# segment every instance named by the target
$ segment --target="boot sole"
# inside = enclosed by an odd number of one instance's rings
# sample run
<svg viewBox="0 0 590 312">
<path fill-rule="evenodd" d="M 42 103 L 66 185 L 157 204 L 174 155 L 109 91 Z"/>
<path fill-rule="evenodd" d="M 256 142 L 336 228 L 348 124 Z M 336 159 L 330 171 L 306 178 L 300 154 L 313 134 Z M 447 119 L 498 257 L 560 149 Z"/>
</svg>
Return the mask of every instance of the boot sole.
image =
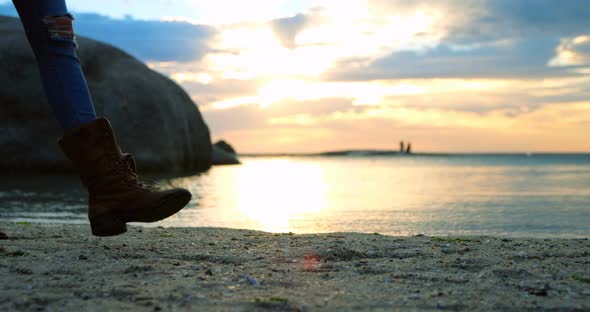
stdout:
<svg viewBox="0 0 590 312">
<path fill-rule="evenodd" d="M 176 213 L 186 206 L 192 197 L 191 193 L 187 191 L 179 194 L 175 194 L 163 200 L 155 206 L 143 210 L 141 216 L 105 215 L 94 217 L 90 220 L 91 230 L 93 235 L 102 237 L 119 235 L 127 232 L 126 222 L 144 222 L 149 223 L 158 221 L 166 218 Z"/>
<path fill-rule="evenodd" d="M 130 216 L 126 218 L 127 222 L 143 222 L 147 223 L 156 222 L 164 219 L 173 215 L 182 209 L 188 204 L 192 197 L 191 193 L 187 191 L 183 191 L 172 195 L 166 198 L 161 201 L 156 205 L 154 207 L 146 208 L 144 212 L 139 216 Z"/>
</svg>

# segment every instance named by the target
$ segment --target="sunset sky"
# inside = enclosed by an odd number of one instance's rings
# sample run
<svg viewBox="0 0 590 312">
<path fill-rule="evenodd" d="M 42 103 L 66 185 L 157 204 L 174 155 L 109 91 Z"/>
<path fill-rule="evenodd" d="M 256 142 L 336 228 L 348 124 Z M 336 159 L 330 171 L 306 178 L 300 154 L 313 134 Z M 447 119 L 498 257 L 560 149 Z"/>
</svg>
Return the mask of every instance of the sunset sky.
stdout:
<svg viewBox="0 0 590 312">
<path fill-rule="evenodd" d="M 72 0 L 67 4 L 76 17 L 75 27 L 78 34 L 110 43 L 141 59 L 153 69 L 171 77 L 189 93 L 203 114 L 215 139 L 224 138 L 242 152 L 317 152 L 341 149 L 396 149 L 400 140 L 410 140 L 417 152 L 487 152 L 590 151 L 590 6 L 587 0 L 439 0 L 435 1 L 385 0 L 252 0 L 248 1 L 130 0 Z M 15 15 L 12 3 L 0 0 L 0 14 Z"/>
</svg>

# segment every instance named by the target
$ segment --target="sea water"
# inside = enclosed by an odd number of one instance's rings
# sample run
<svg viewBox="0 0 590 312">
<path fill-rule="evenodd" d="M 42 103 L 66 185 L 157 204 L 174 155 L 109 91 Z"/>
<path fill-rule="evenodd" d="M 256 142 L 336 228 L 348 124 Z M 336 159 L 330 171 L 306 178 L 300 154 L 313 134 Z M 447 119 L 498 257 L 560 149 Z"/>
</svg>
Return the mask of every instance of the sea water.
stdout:
<svg viewBox="0 0 590 312">
<path fill-rule="evenodd" d="M 168 219 L 151 225 L 192 227 L 221 227 L 250 229 L 274 232 L 312 233 L 329 232 L 359 232 L 398 235 L 500 235 L 520 237 L 590 237 L 590 154 L 506 155 L 391 155 L 345 153 L 328 156 L 274 156 L 242 157 L 242 165 L 214 167 L 201 175 L 162 179 L 158 181 L 165 187 L 185 187 L 193 193 L 193 198 L 186 208 Z M 86 196 L 75 177 L 50 176 L 30 177 L 0 177 L 0 221 L 14 221 L 72 223 L 86 223 Z"/>
</svg>

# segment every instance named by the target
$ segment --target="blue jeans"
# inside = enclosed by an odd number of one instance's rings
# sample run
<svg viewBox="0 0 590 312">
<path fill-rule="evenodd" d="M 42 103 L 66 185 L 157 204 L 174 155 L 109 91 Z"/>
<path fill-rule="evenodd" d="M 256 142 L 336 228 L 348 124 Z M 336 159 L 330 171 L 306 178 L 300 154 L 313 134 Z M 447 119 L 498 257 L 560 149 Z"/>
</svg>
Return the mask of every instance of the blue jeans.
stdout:
<svg viewBox="0 0 590 312">
<path fill-rule="evenodd" d="M 49 103 L 62 127 L 66 131 L 76 128 L 85 123 L 94 120 L 96 116 L 91 97 L 76 52 L 77 47 L 72 26 L 73 17 L 68 13 L 65 0 L 12 0 L 18 12 L 29 42 L 36 57 L 44 89 Z"/>
</svg>

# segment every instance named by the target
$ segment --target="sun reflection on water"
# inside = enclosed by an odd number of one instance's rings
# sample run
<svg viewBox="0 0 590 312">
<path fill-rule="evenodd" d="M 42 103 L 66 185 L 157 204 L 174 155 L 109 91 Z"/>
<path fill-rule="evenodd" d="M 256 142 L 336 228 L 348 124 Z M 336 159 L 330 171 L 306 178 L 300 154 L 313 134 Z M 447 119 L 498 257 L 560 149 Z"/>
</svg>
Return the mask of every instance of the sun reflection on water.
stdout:
<svg viewBox="0 0 590 312">
<path fill-rule="evenodd" d="M 314 233 L 339 232 L 359 232 L 398 235 L 413 235 L 419 233 L 431 235 L 447 235 L 451 233 L 463 235 L 495 234 L 526 235 L 543 233 L 587 236 L 588 215 L 587 210 L 590 165 L 567 166 L 562 163 L 543 165 L 544 160 L 498 157 L 491 159 L 473 156 L 452 158 L 430 157 L 337 157 L 243 157 L 241 166 L 217 166 L 205 173 L 196 176 L 170 179 L 170 186 L 186 187 L 194 194 L 191 204 L 174 216 L 149 226 L 213 227 L 249 229 L 273 232 Z"/>
<path fill-rule="evenodd" d="M 290 232 L 290 220 L 302 214 L 320 211 L 326 207 L 326 197 L 329 187 L 325 181 L 322 169 L 319 165 L 309 163 L 293 162 L 287 159 L 275 159 L 271 161 L 259 162 L 248 162 L 233 176 L 231 193 L 235 194 L 229 198 L 234 201 L 231 206 L 236 208 L 237 212 L 264 231 L 275 232 Z"/>
</svg>

